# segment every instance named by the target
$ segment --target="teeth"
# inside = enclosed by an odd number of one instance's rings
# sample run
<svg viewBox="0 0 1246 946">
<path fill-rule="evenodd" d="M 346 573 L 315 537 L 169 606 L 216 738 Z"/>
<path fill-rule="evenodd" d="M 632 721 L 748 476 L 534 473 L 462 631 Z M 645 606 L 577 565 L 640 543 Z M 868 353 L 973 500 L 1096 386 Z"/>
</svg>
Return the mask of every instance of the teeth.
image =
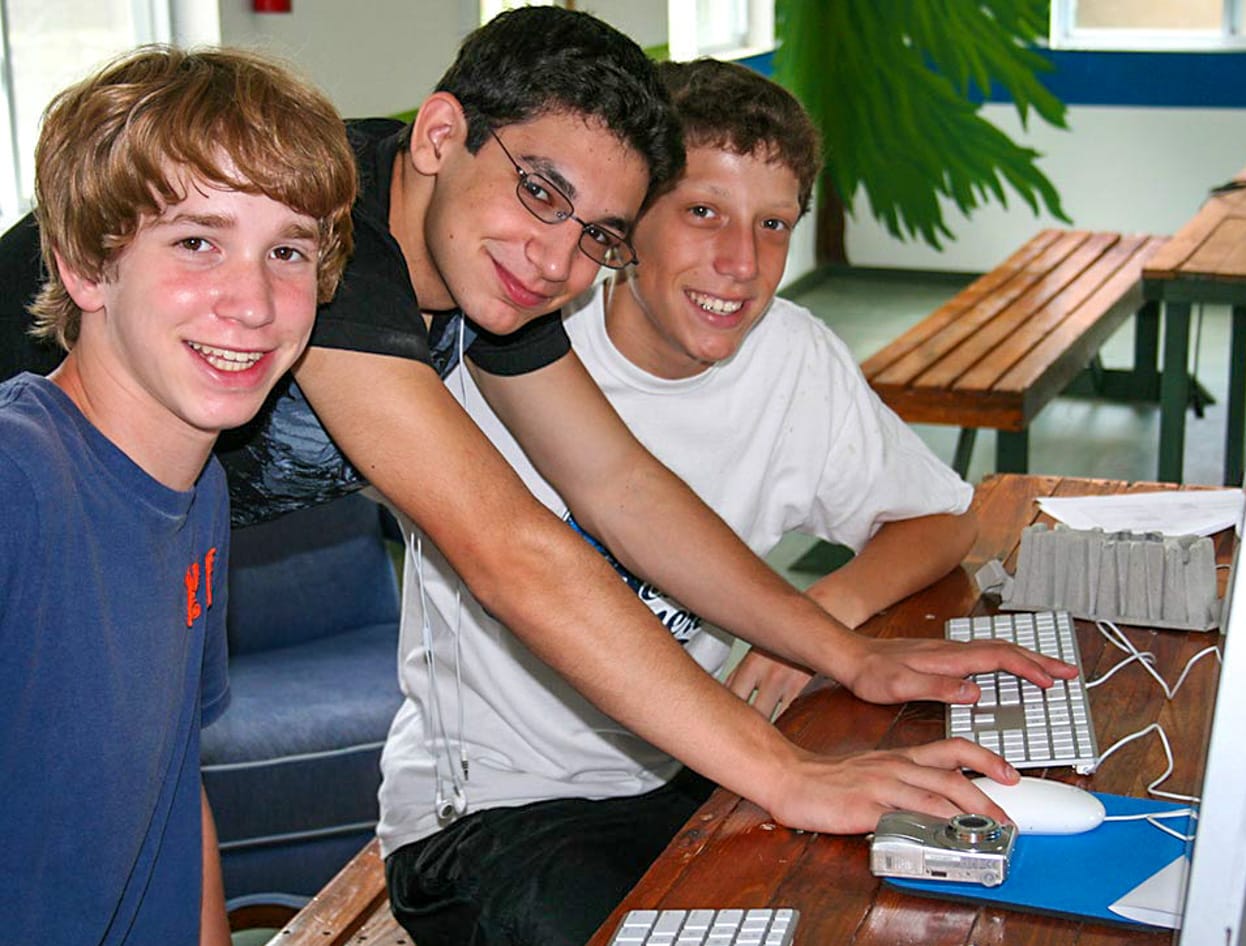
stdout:
<svg viewBox="0 0 1246 946">
<path fill-rule="evenodd" d="M 191 341 L 187 343 L 190 347 L 198 352 L 217 370 L 229 372 L 240 372 L 248 369 L 258 362 L 263 356 L 263 352 L 245 352 L 218 348 Z"/>
<path fill-rule="evenodd" d="M 717 297 L 689 291 L 688 295 L 691 300 L 703 310 L 717 315 L 728 315 L 737 312 L 743 305 L 743 301 L 734 301 L 722 299 Z"/>
</svg>

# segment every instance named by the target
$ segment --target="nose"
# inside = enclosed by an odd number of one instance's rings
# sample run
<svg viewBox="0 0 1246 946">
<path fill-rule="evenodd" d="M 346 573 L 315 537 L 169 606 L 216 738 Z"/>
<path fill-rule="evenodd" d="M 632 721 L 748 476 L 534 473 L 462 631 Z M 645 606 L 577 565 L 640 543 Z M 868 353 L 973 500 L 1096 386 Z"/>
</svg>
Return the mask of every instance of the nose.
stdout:
<svg viewBox="0 0 1246 946">
<path fill-rule="evenodd" d="M 758 259 L 756 237 L 750 224 L 732 221 L 719 232 L 718 236 L 715 268 L 721 274 L 739 280 L 749 280 L 756 276 L 758 269 Z"/>
<path fill-rule="evenodd" d="M 217 315 L 253 328 L 267 324 L 275 318 L 274 285 L 266 261 L 261 259 L 235 260 L 233 265 L 222 267 L 216 309 Z"/>
<path fill-rule="evenodd" d="M 573 221 L 567 221 L 559 224 L 549 225 L 537 224 L 543 228 L 536 232 L 527 244 L 526 256 L 546 281 L 561 283 L 568 279 L 572 267 L 580 253 L 578 246 L 582 231 L 581 227 Z"/>
</svg>

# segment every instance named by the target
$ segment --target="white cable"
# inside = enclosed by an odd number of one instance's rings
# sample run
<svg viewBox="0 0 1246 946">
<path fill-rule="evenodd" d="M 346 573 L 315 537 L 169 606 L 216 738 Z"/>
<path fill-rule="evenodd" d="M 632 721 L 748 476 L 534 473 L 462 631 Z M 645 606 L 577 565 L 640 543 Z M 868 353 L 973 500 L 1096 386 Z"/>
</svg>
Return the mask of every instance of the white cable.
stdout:
<svg viewBox="0 0 1246 946">
<path fill-rule="evenodd" d="M 432 717 L 435 741 L 439 738 L 442 749 L 434 754 L 434 772 L 437 785 L 436 804 L 438 819 L 450 820 L 465 809 L 465 798 L 451 755 L 450 742 L 446 728 L 436 676 L 436 660 L 433 646 L 431 622 L 423 570 L 422 535 L 417 531 L 414 536 L 416 576 L 422 613 L 421 620 L 430 692 L 429 706 Z M 441 762 L 444 754 L 452 791 L 452 801 L 446 802 L 441 790 Z"/>
<path fill-rule="evenodd" d="M 1106 673 L 1085 685 L 1089 688 L 1096 686 L 1110 678 L 1115 672 L 1131 662 L 1138 662 L 1159 685 L 1169 701 L 1173 699 L 1184 683 L 1192 667 L 1201 659 L 1212 652 L 1220 662 L 1221 658 L 1219 647 L 1212 645 L 1193 655 L 1186 663 L 1176 682 L 1170 686 L 1154 668 L 1154 655 L 1149 652 L 1139 652 L 1135 646 L 1113 622 L 1104 620 L 1096 620 L 1096 626 L 1100 632 L 1110 643 L 1131 655 L 1117 664 Z"/>
</svg>

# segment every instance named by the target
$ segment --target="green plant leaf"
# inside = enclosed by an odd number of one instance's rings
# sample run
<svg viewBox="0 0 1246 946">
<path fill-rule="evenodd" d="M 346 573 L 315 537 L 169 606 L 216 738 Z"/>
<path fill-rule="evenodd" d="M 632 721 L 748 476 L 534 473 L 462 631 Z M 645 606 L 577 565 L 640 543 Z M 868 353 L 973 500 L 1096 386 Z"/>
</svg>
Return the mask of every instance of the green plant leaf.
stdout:
<svg viewBox="0 0 1246 946">
<path fill-rule="evenodd" d="M 991 200 L 1006 206 L 1009 191 L 1016 192 L 1035 213 L 1045 210 L 1067 222 L 1056 189 L 1038 167 L 1039 153 L 1019 145 L 983 117 L 975 98 L 997 86 L 1009 93 L 1024 127 L 1031 110 L 1053 126 L 1065 127 L 1065 108 L 1038 78 L 1051 67 L 1032 45 L 1046 30 L 1047 0 L 777 0 L 776 78 L 802 101 L 822 130 L 827 162 L 822 186 L 833 186 L 846 207 L 851 207 L 858 190 L 864 190 L 871 213 L 901 240 L 918 237 L 936 248 L 954 237 L 944 221 L 941 199 L 947 198 L 965 215 Z"/>
</svg>

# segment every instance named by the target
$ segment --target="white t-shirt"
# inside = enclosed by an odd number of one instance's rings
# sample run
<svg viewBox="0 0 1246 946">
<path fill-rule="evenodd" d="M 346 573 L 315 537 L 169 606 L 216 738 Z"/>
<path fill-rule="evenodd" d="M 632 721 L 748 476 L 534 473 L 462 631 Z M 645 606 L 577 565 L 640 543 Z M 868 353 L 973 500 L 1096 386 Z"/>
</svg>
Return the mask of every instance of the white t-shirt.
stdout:
<svg viewBox="0 0 1246 946">
<path fill-rule="evenodd" d="M 645 446 L 677 474 L 759 555 L 767 554 L 787 531 L 803 532 L 860 550 L 884 522 L 924 515 L 965 511 L 973 492 L 869 389 L 847 347 L 807 310 L 778 298 L 733 358 L 686 380 L 664 380 L 640 370 L 620 354 L 606 334 L 600 284 L 568 310 L 566 326 L 575 350 L 614 407 Z M 679 764 L 600 712 L 483 610 L 459 581 L 430 541 L 423 539 L 422 566 L 427 610 L 419 592 L 419 558 L 413 552 L 419 534 L 404 520 L 408 543 L 400 653 L 400 678 L 406 698 L 394 721 L 382 760 L 380 837 L 385 855 L 438 829 L 434 800 L 450 798 L 457 782 L 473 810 L 561 797 L 601 798 L 642 793 L 661 785 Z M 535 494 L 560 517 L 567 518 L 566 505 L 533 468 L 466 373 L 456 369 L 446 383 Z M 717 674 L 729 654 L 731 638 L 646 586 L 638 590 L 702 667 Z M 427 637 L 435 652 L 435 689 L 425 660 Z M 463 783 L 460 756 L 470 759 L 470 779 Z"/>
</svg>

